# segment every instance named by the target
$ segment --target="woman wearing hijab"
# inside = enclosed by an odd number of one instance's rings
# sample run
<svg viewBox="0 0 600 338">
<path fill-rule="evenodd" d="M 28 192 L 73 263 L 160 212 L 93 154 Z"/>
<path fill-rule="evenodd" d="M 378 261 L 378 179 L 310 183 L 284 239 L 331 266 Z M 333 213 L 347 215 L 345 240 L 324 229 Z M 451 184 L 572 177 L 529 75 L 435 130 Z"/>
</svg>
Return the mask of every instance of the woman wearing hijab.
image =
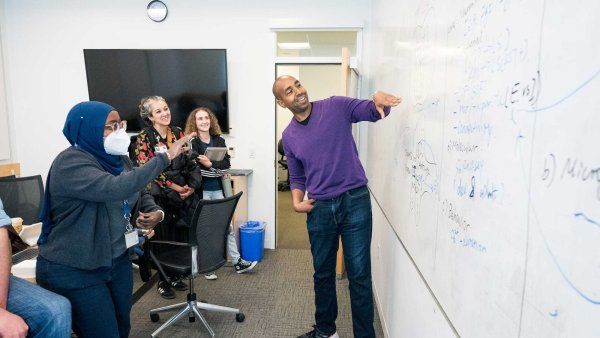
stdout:
<svg viewBox="0 0 600 338">
<path fill-rule="evenodd" d="M 162 220 L 163 215 L 149 195 L 140 192 L 177 156 L 183 151 L 182 146 L 190 138 L 183 138 L 177 142 L 166 152 L 149 161 L 142 167 L 133 169 L 126 156 L 130 140 L 125 130 L 126 122 L 121 120 L 117 111 L 109 105 L 99 102 L 84 102 L 76 105 L 70 110 L 63 129 L 63 133 L 71 145 L 56 157 L 48 174 L 45 196 L 40 217 L 43 223 L 42 233 L 39 240 L 39 254 L 36 269 L 36 279 L 39 285 L 65 297 L 71 302 L 73 317 L 73 328 L 78 337 L 125 337 L 129 336 L 132 287 L 132 268 L 128 250 L 138 243 L 136 230 L 132 229 L 132 222 L 141 228 L 150 229 Z M 137 217 L 130 219 L 136 210 L 140 210 Z"/>
</svg>

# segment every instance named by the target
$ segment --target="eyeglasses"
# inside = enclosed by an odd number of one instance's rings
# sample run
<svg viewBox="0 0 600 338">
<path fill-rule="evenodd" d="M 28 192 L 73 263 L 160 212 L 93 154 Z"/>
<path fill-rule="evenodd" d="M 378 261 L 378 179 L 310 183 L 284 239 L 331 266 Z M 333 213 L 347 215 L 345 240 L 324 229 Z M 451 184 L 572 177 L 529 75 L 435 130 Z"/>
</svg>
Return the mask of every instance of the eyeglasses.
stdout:
<svg viewBox="0 0 600 338">
<path fill-rule="evenodd" d="M 114 122 L 105 125 L 105 129 L 110 130 L 113 132 L 115 132 L 119 130 L 119 129 L 123 129 L 126 130 L 127 126 L 127 121 L 125 120 L 118 122 Z"/>
</svg>

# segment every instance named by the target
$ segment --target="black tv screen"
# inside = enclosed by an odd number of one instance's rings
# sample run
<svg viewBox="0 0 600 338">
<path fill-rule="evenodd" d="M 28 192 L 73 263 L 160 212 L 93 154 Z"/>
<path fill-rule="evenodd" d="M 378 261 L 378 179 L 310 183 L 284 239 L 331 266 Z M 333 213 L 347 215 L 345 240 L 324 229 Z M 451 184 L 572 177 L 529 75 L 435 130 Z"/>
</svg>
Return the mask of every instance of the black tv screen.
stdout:
<svg viewBox="0 0 600 338">
<path fill-rule="evenodd" d="M 142 97 L 154 95 L 163 96 L 167 101 L 172 114 L 171 123 L 184 129 L 186 120 L 190 112 L 197 107 L 209 107 L 216 115 L 223 133 L 229 132 L 226 49 L 176 49 L 154 50 L 114 49 L 85 49 L 84 54 L 89 96 L 90 100 L 105 102 L 116 108 L 122 118 L 128 122 L 128 132 L 138 132 L 146 126 L 139 115 L 139 104 Z"/>
</svg>

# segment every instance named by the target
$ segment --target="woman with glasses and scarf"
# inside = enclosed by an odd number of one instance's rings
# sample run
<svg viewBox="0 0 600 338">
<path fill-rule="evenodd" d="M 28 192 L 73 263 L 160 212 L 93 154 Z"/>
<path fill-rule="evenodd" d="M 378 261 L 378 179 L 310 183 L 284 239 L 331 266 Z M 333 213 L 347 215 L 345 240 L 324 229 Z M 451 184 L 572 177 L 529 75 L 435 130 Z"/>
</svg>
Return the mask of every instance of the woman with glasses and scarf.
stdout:
<svg viewBox="0 0 600 338">
<path fill-rule="evenodd" d="M 130 249 L 138 243 L 137 231 L 132 226 L 149 230 L 162 220 L 163 214 L 150 196 L 144 192 L 146 185 L 183 151 L 183 146 L 189 139 L 183 138 L 173 144 L 169 150 L 149 161 L 142 167 L 133 169 L 126 155 L 130 140 L 125 130 L 126 124 L 113 107 L 101 102 L 84 102 L 76 105 L 70 110 L 63 129 L 63 133 L 71 145 L 56 157 L 48 174 L 45 195 L 40 217 L 43 223 L 42 232 L 39 241 L 39 253 L 36 269 L 36 280 L 39 285 L 65 297 L 71 302 L 73 317 L 73 329 L 78 337 L 125 337 L 129 336 L 132 287 L 132 265 L 130 261 Z"/>
</svg>

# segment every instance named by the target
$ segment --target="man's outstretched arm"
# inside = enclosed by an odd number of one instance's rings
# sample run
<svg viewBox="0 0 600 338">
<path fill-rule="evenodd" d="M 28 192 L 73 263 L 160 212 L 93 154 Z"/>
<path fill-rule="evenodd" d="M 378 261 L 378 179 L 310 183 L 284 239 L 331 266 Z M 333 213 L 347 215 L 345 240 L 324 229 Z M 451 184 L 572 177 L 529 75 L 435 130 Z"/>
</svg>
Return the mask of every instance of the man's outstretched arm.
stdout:
<svg viewBox="0 0 600 338">
<path fill-rule="evenodd" d="M 390 109 L 400 104 L 402 99 L 393 95 L 378 91 L 373 94 L 372 99 L 370 100 L 353 98 L 340 96 L 334 97 L 337 103 L 345 106 L 341 111 L 349 117 L 350 122 L 354 123 L 364 121 L 374 122 L 384 118 L 390 113 Z"/>
</svg>

